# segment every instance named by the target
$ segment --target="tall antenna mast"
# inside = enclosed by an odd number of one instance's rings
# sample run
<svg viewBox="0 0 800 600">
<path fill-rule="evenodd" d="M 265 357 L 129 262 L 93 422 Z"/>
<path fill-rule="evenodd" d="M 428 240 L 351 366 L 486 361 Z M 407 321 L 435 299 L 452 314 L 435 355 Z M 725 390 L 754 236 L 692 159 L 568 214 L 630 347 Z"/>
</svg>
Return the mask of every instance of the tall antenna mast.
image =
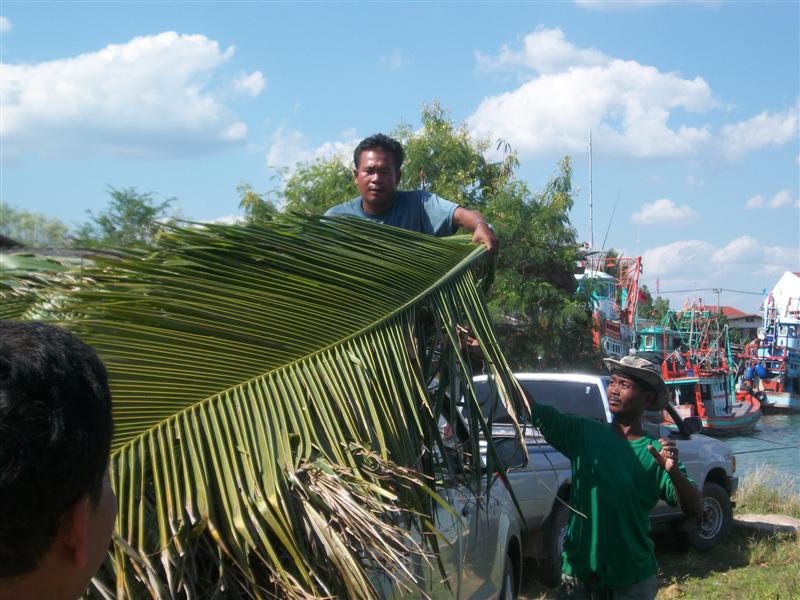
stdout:
<svg viewBox="0 0 800 600">
<path fill-rule="evenodd" d="M 592 139 L 591 128 L 589 134 L 589 147 L 590 171 L 589 194 L 589 218 L 590 240 L 590 249 L 594 250 L 593 233 L 593 219 L 592 176 Z"/>
</svg>

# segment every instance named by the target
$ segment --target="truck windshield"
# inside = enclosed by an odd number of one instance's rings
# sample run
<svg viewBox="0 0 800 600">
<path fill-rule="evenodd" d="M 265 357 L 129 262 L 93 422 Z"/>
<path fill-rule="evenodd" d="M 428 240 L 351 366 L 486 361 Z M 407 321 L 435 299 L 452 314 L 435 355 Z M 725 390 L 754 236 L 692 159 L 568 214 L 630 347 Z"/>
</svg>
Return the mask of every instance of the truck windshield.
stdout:
<svg viewBox="0 0 800 600">
<path fill-rule="evenodd" d="M 553 407 L 564 413 L 581 416 L 605 423 L 606 417 L 601 396 L 596 384 L 560 380 L 524 380 L 519 382 L 525 389 L 535 402 Z M 489 382 L 475 382 L 477 393 L 477 398 L 484 417 L 496 423 L 510 422 L 508 414 L 503 407 L 497 400 L 497 396 Z"/>
</svg>

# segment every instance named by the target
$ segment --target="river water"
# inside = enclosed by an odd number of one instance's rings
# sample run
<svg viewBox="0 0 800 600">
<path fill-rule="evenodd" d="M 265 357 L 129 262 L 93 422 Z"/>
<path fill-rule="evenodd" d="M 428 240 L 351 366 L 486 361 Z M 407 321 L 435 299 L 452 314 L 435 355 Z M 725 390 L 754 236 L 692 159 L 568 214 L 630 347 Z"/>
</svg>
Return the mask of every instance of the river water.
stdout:
<svg viewBox="0 0 800 600">
<path fill-rule="evenodd" d="M 782 487 L 790 486 L 800 495 L 800 441 L 800 414 L 783 414 L 779 415 L 763 415 L 752 432 L 722 439 L 732 448 L 737 460 L 737 474 L 741 481 L 760 469 L 769 468 L 773 474 L 771 484 Z"/>
</svg>

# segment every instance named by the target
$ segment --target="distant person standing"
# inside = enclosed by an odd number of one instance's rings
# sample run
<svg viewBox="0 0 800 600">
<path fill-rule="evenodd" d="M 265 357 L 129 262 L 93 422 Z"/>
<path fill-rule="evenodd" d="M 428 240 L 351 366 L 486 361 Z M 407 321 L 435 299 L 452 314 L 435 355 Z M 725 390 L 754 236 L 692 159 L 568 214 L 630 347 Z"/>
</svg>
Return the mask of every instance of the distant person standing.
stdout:
<svg viewBox="0 0 800 600">
<path fill-rule="evenodd" d="M 425 191 L 400 191 L 396 189 L 401 177 L 401 168 L 405 156 L 401 143 L 383 134 L 377 134 L 360 141 L 354 152 L 354 179 L 361 195 L 353 200 L 332 207 L 325 214 L 331 216 L 353 216 L 439 237 L 451 235 L 460 227 L 473 234 L 473 242 L 484 244 L 490 252 L 497 252 L 500 244 L 492 228 L 478 211 L 470 210 Z"/>
<path fill-rule="evenodd" d="M 112 432 L 111 401 L 105 368 L 93 350 L 68 331 L 38 323 L 17 323 L 0 320 L 0 600 L 73 600 L 83 594 L 107 551 L 117 509 L 117 500 L 111 488 L 107 473 Z"/>
</svg>

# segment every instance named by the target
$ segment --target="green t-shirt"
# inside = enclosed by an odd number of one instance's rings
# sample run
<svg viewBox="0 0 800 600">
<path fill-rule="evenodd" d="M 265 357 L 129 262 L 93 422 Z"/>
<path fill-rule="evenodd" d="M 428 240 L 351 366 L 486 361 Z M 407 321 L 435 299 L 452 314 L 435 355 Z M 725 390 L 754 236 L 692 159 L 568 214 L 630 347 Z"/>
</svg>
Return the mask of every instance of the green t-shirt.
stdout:
<svg viewBox="0 0 800 600">
<path fill-rule="evenodd" d="M 658 567 L 654 554 L 654 545 L 648 534 L 650 530 L 650 512 L 660 498 L 675 506 L 677 502 L 677 495 L 668 473 L 659 467 L 647 449 L 648 444 L 661 449 L 659 442 L 649 436 L 629 441 L 617 435 L 609 425 L 576 416 L 562 414 L 551 407 L 535 404 L 533 408 L 533 420 L 549 444 L 571 460 L 572 480 L 569 504 L 574 510 L 570 511 L 563 556 L 563 571 L 586 582 L 596 573 L 598 587 L 602 589 L 623 589 L 656 574 Z M 681 471 L 686 474 L 684 466 L 679 464 Z"/>
</svg>

